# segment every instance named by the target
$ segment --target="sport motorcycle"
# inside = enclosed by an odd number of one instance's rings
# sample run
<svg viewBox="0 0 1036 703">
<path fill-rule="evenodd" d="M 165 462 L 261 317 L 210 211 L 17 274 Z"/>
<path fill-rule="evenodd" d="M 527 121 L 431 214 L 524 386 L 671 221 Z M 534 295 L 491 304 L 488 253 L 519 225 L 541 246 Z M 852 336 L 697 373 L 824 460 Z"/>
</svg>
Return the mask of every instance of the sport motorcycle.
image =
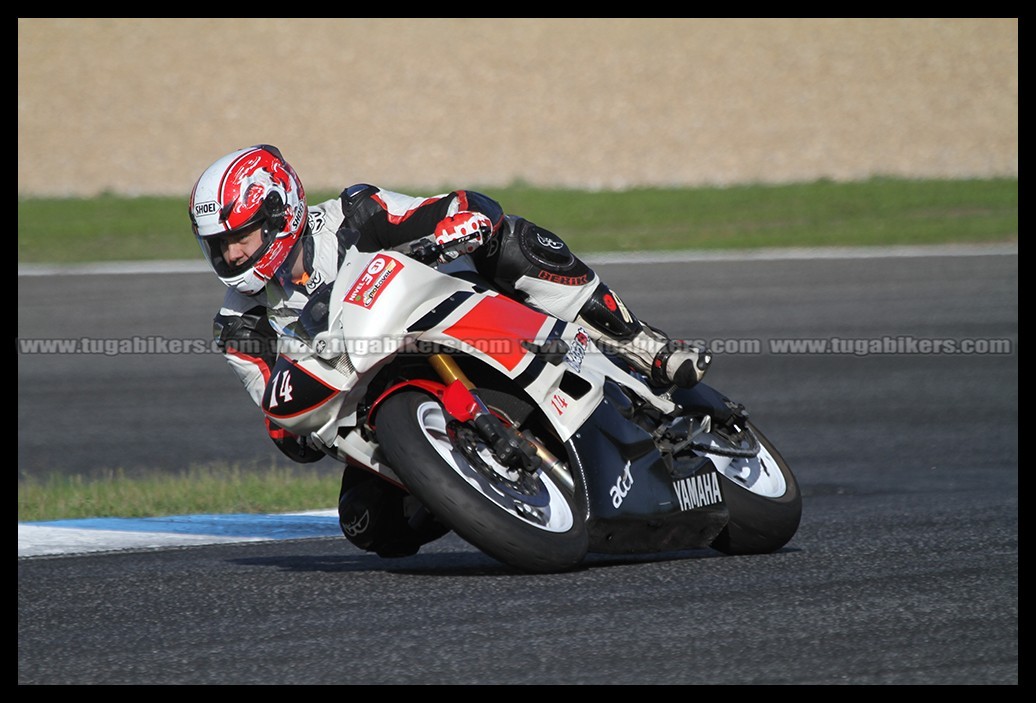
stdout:
<svg viewBox="0 0 1036 703">
<path fill-rule="evenodd" d="M 660 388 L 591 338 L 584 328 L 528 307 L 469 274 L 452 274 L 437 265 L 443 250 L 430 240 L 419 240 L 408 249 L 365 252 L 349 247 L 336 280 L 315 290 L 302 311 L 271 307 L 270 319 L 280 336 L 280 353 L 262 402 L 270 421 L 310 440 L 339 461 L 366 470 L 412 494 L 438 520 L 493 559 L 523 572 L 559 572 L 575 568 L 590 554 L 648 554 L 708 548 L 730 555 L 772 553 L 787 544 L 798 530 L 802 501 L 795 477 L 777 449 L 748 418 L 746 409 L 702 381 L 691 388 Z"/>
</svg>

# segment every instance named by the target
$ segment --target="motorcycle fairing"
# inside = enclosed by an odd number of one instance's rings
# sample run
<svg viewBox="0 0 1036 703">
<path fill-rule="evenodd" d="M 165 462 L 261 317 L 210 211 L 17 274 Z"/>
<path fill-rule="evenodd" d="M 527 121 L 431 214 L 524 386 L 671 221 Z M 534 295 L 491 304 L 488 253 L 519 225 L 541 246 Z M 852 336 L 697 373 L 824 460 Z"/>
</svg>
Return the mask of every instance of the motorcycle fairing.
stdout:
<svg viewBox="0 0 1036 703">
<path fill-rule="evenodd" d="M 699 383 L 689 389 L 681 388 L 676 390 L 673 395 L 673 400 L 680 405 L 682 409 L 681 414 L 706 415 L 710 416 L 714 422 L 723 424 L 735 416 L 747 417 L 743 407 L 732 402 L 716 390 L 704 383 Z"/>
<path fill-rule="evenodd" d="M 374 254 L 349 250 L 331 294 L 331 316 L 327 341 L 338 353 L 345 352 L 357 373 L 363 375 L 417 339 L 421 332 L 409 328 L 434 310 L 438 304 L 457 294 L 474 292 L 470 283 L 441 274 L 402 255 L 389 252 Z M 460 307 L 464 307 L 469 296 L 461 296 Z"/>
<path fill-rule="evenodd" d="M 582 429 L 565 443 L 572 468 L 577 470 L 585 490 L 592 551 L 604 553 L 633 553 L 666 550 L 676 550 L 708 547 L 725 526 L 729 518 L 729 512 L 720 492 L 716 468 L 708 458 L 698 457 L 671 468 L 662 457 L 648 432 L 629 422 L 620 411 L 628 402 L 614 383 L 606 383 L 606 397 L 586 421 Z M 624 467 L 611 476 L 599 477 L 596 472 L 583 470 L 584 466 L 607 466 Z"/>
<path fill-rule="evenodd" d="M 297 361 L 282 354 L 277 360 L 263 394 L 262 409 L 264 413 L 283 427 L 292 430 L 298 422 L 304 421 L 307 425 L 332 423 L 336 421 L 342 398 L 339 388 L 331 384 L 325 379 L 312 373 Z"/>
<path fill-rule="evenodd" d="M 329 448 L 338 443 L 339 428 L 356 421 L 357 405 L 366 393 L 366 384 L 379 366 L 389 363 L 398 352 L 445 346 L 469 354 L 519 383 L 531 403 L 541 408 L 563 443 L 576 434 L 602 401 L 606 381 L 615 380 L 668 412 L 674 404 L 657 398 L 640 381 L 621 370 L 591 342 L 582 327 L 541 313 L 495 292 L 476 287 L 471 282 L 448 276 L 395 252 L 366 253 L 350 250 L 339 274 L 326 297 L 325 330 L 313 335 L 309 353 L 292 354 L 296 365 L 308 369 L 312 378 L 321 379 L 327 388 L 350 389 L 333 404 L 324 396 L 305 405 L 298 404 L 292 416 L 273 419 L 298 434 L 316 434 Z M 567 353 L 579 349 L 578 358 Z"/>
<path fill-rule="evenodd" d="M 400 351 L 421 350 L 430 344 L 453 348 L 473 356 L 521 384 L 532 403 L 544 409 L 563 442 L 576 432 L 600 401 L 604 379 L 614 377 L 667 412 L 673 410 L 673 403 L 657 399 L 644 384 L 621 371 L 586 337 L 585 331 L 578 325 L 543 314 L 505 296 L 477 287 L 472 282 L 444 274 L 395 252 L 366 253 L 349 250 L 331 296 L 331 315 L 328 348 L 341 351 L 343 343 L 350 363 L 361 378 Z M 570 347 L 582 345 L 586 352 L 577 365 L 535 351 L 561 342 Z M 565 383 L 575 375 L 583 381 L 579 383 Z M 370 304 L 346 304 L 357 299 Z"/>
</svg>

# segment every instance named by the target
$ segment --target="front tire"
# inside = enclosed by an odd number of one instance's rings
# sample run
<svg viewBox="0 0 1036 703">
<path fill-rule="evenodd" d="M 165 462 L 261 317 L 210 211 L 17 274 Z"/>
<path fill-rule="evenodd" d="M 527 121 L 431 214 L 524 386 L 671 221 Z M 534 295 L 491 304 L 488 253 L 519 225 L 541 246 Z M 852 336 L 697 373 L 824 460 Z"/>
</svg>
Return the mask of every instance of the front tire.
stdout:
<svg viewBox="0 0 1036 703">
<path fill-rule="evenodd" d="M 760 450 L 753 458 L 734 458 L 720 454 L 707 454 L 717 466 L 722 482 L 722 491 L 730 516 L 728 524 L 711 545 L 715 549 L 729 555 L 740 555 L 772 553 L 786 545 L 798 530 L 801 517 L 801 495 L 795 478 L 783 457 L 774 446 L 752 423 L 748 422 L 747 427 L 759 441 Z"/>
<path fill-rule="evenodd" d="M 457 534 L 493 558 L 523 571 L 541 573 L 565 571 L 580 563 L 588 551 L 589 539 L 585 516 L 575 501 L 554 478 L 541 470 L 532 475 L 500 465 L 482 441 L 464 425 L 453 420 L 434 397 L 421 392 L 403 391 L 387 399 L 377 415 L 378 440 L 393 470 L 408 488 L 438 519 L 452 528 Z"/>
</svg>

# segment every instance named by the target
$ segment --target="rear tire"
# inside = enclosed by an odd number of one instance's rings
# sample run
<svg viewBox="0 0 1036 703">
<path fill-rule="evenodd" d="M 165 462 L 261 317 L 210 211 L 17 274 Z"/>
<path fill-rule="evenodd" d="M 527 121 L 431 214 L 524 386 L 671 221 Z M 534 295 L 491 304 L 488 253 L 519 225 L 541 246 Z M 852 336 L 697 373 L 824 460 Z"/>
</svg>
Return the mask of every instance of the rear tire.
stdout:
<svg viewBox="0 0 1036 703">
<path fill-rule="evenodd" d="M 377 431 L 381 447 L 394 471 L 407 487 L 440 521 L 450 526 L 458 535 L 493 558 L 522 571 L 544 573 L 569 570 L 583 560 L 590 545 L 585 515 L 575 500 L 554 478 L 540 470 L 534 476 L 499 465 L 483 442 L 450 417 L 435 398 L 422 392 L 403 391 L 387 399 L 377 415 Z"/>
<path fill-rule="evenodd" d="M 710 546 L 729 555 L 763 554 L 775 552 L 787 544 L 797 531 L 801 517 L 801 496 L 797 482 L 784 459 L 770 441 L 750 422 L 746 425 L 755 435 L 761 446 L 757 456 L 751 459 L 733 459 L 729 457 L 709 455 L 717 465 L 722 483 L 722 492 L 731 517 L 728 524 Z"/>
</svg>

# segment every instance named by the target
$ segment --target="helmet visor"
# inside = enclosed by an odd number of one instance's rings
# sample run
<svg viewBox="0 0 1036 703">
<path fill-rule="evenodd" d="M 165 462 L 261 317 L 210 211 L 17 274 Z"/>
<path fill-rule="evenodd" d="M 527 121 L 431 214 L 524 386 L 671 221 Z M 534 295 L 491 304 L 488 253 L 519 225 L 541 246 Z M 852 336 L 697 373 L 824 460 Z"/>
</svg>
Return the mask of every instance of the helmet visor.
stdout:
<svg viewBox="0 0 1036 703">
<path fill-rule="evenodd" d="M 203 253 L 218 276 L 223 277 L 235 276 L 248 270 L 259 261 L 269 248 L 274 237 L 264 226 L 259 216 L 249 222 L 235 229 L 216 235 L 198 237 Z"/>
</svg>

